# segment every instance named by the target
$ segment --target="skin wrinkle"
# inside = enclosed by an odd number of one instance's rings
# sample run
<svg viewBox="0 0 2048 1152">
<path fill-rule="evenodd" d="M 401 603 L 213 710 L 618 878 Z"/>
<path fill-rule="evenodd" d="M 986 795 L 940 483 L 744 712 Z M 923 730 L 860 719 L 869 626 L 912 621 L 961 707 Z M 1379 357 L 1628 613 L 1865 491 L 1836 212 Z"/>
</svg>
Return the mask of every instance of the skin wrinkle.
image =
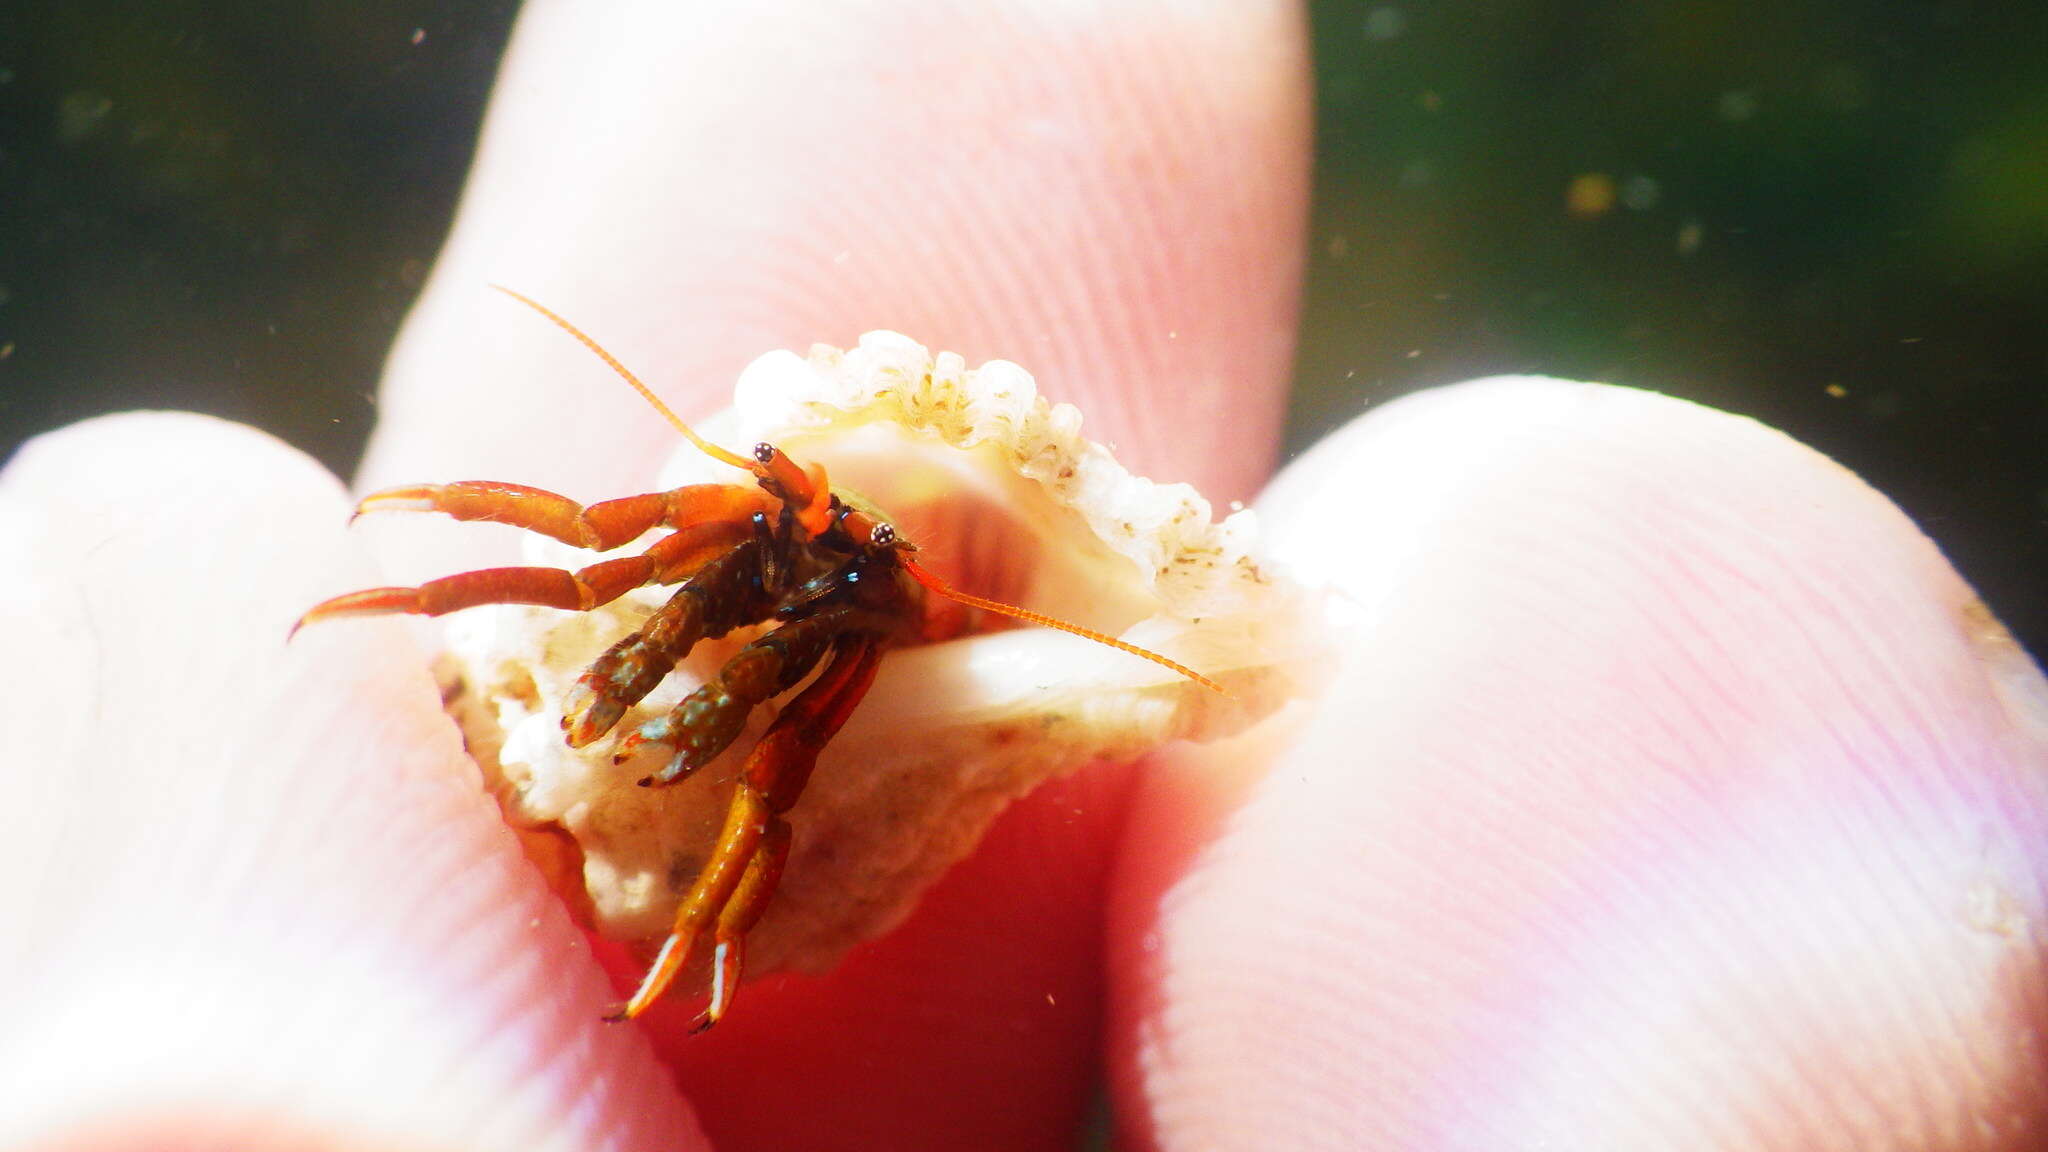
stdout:
<svg viewBox="0 0 2048 1152">
<path fill-rule="evenodd" d="M 1966 986 L 1968 974 L 1964 956 L 1953 950 L 1944 950 L 1942 955 L 1930 956 L 1910 948 L 1902 935 L 1905 927 L 1892 917 L 1859 917 L 1861 928 L 1890 940 L 1896 956 L 1905 957 L 1911 966 L 1911 978 L 1903 983 L 1928 988 Z M 1884 837 L 1879 848 L 1891 874 L 1904 882 L 1909 892 L 1919 897 L 1930 909 L 1944 906 L 1936 877 L 1922 874 L 1901 850 L 1902 838 Z M 1938 1003 L 1946 1008 L 1945 1019 L 1952 1035 L 1967 1035 L 1967 1023 L 1952 1000 L 1944 997 Z M 1899 1015 L 1905 1005 L 1891 1002 L 1894 1011 L 1888 1014 L 1893 1023 L 1904 1024 Z M 1912 1078 L 1916 1086 L 1936 1082 L 1937 1076 L 1923 1075 Z M 1832 814 L 1838 830 L 1846 834 L 1851 831 L 1839 814 Z M 1902 817 L 1904 812 L 1894 812 L 1893 817 Z M 1876 876 L 1877 868 L 1867 869 Z"/>
<path fill-rule="evenodd" d="M 1869 633 L 1852 631 L 1844 637 L 1837 631 L 1838 642 L 1850 646 L 1850 651 L 1836 655 L 1816 642 L 1805 618 L 1792 617 L 1788 624 L 1812 645 L 1822 667 L 1853 670 L 1864 674 L 1866 679 L 1881 684 L 1907 682 L 1910 670 L 1901 665 L 1886 646 L 1874 644 Z M 1927 731 L 1937 729 L 1937 716 L 1915 716 L 1911 711 L 1898 719 L 1869 711 L 1867 693 L 1845 690 L 1840 696 L 1862 722 L 1859 728 L 1880 744 L 1888 756 L 1879 758 L 1880 762 L 1900 763 L 1933 762 L 1946 768 L 1950 759 L 1934 755 L 1935 749 L 1915 750 L 1926 754 L 1909 756 L 1897 740 L 1900 734 L 1916 737 Z M 1940 782 L 1960 797 L 1981 799 L 1981 791 L 1971 774 L 1944 770 Z M 1834 585 L 1824 589 L 1808 585 L 1811 601 L 1838 607 L 1840 592 Z M 1788 579 L 1795 594 L 1800 590 L 1801 568 L 1788 565 Z M 1894 701 L 1908 710 L 1916 708 L 1916 699 Z M 1885 778 L 1881 775 L 1869 778 L 1874 786 L 1885 787 Z M 1844 690 L 1853 687 L 1851 681 L 1839 680 Z M 1912 722 L 1896 722 L 1901 718 Z"/>
<path fill-rule="evenodd" d="M 1696 774 L 1672 771 L 1668 764 L 1665 770 L 1657 775 L 1685 789 L 1699 799 L 1712 800 L 1712 794 L 1698 791 L 1699 778 Z M 1654 612 L 1641 614 L 1642 621 L 1654 623 L 1659 620 L 1659 614 Z M 1683 703 L 1691 704 L 1682 695 L 1678 697 Z M 1710 732 L 1714 731 L 1712 727 L 1703 725 L 1703 729 Z M 1662 674 L 1657 668 L 1649 670 L 1654 674 Z M 1670 633 L 1675 636 L 1679 630 L 1673 628 Z M 1658 715 L 1652 711 L 1651 716 Z M 1600 773 L 1589 773 L 1596 776 Z"/>
<path fill-rule="evenodd" d="M 1811 631 L 1795 622 L 1794 626 L 1798 628 L 1801 635 L 1807 642 L 1809 646 L 1817 649 L 1819 646 Z M 1841 731 L 1833 725 L 1829 724 L 1830 733 L 1837 742 L 1845 746 L 1849 744 Z M 1729 574 L 1739 573 L 1739 569 L 1731 564 L 1721 564 L 1716 567 Z M 1838 828 L 1845 827 L 1844 822 L 1839 813 L 1834 813 L 1835 821 Z M 1743 580 L 1742 584 L 1754 592 L 1758 586 L 1752 581 Z M 1682 558 L 1679 563 L 1684 566 Z M 1895 1012 L 1892 1017 L 1896 1019 Z"/>
<path fill-rule="evenodd" d="M 1705 933 L 1706 940 L 1719 938 L 1728 923 L 1720 911 L 1721 902 L 1707 899 L 1689 881 L 1690 877 L 1704 873 L 1671 867 L 1669 832 L 1660 828 L 1662 839 L 1644 840 L 1635 867 L 1601 863 L 1596 857 L 1593 862 L 1595 870 L 1604 874 L 1600 883 L 1635 893 L 1639 904 L 1671 903 L 1688 910 L 1687 920 Z M 1632 880 L 1635 876 L 1662 877 L 1654 887 L 1668 892 L 1677 887 L 1678 897 L 1675 901 L 1659 901 L 1647 895 L 1652 889 L 1636 885 Z M 1666 946 L 1654 938 L 1646 941 L 1630 936 L 1625 943 L 1634 952 L 1646 947 L 1654 951 L 1664 951 Z M 1632 967 L 1640 970 L 1650 963 L 1650 957 L 1640 957 Z M 1687 822 L 1679 822 L 1673 830 L 1683 835 L 1691 827 Z M 1707 841 L 1696 835 L 1689 840 L 1697 848 L 1703 848 Z M 1677 967 L 1683 967 L 1685 953 L 1671 957 Z M 1704 958 L 1714 954 L 1710 948 L 1691 955 Z M 1625 1090 L 1630 1085 L 1625 1077 L 1619 1083 Z M 1578 916 L 1576 923 L 1585 924 L 1588 918 Z M 1780 1044 L 1790 1035 L 1780 1031 Z"/>
<path fill-rule="evenodd" d="M 1745 910 L 1711 898 L 1701 884 L 1712 874 L 1707 870 L 1669 867 L 1671 837 L 1677 836 L 1699 856 L 1709 856 L 1711 845 L 1733 842 L 1755 854 L 1767 854 L 1775 844 L 1761 836 L 1749 821 L 1733 819 L 1721 814 L 1727 800 L 1716 797 L 1706 807 L 1690 811 L 1681 806 L 1661 809 L 1655 833 L 1637 844 L 1633 867 L 1617 864 L 1613 871 L 1618 883 L 1632 887 L 1629 878 L 1639 874 L 1663 875 L 1659 887 L 1676 895 L 1675 905 L 1689 909 L 1687 916 L 1701 926 L 1711 940 L 1735 936 Z M 1792 1021 L 1757 1011 L 1750 1015 L 1762 1021 L 1779 1051 L 1795 1048 Z M 1674 775 L 1683 784 L 1699 779 L 1697 774 L 1678 770 Z M 1750 1111 L 1755 1112 L 1763 1106 L 1759 1100 Z M 1651 902 L 1646 894 L 1641 902 Z M 1710 949 L 1700 955 L 1713 955 Z M 1723 976 L 1722 983 L 1733 983 Z"/>
<path fill-rule="evenodd" d="M 1824 1074 L 1817 1061 L 1807 1060 L 1803 1078 L 1815 1101 L 1833 1102 L 1840 1094 L 1849 1094 L 1865 1114 L 1896 1121 L 1899 1108 L 1889 1107 L 1875 1095 L 1879 1084 L 1896 1084 L 1906 1080 L 1904 1065 L 1913 1058 L 1909 1053 L 1881 1042 L 1863 1047 L 1861 1072 L 1878 1074 L 1860 1077 L 1823 1079 Z M 1862 1018 L 1849 1020 L 1845 1031 L 1852 1035 L 1869 1030 L 1873 1017 L 1883 1024 L 1901 1024 L 1900 1006 L 1881 999 L 1874 1003 L 1866 1000 L 1856 1006 L 1864 1010 Z M 1821 954 L 1821 963 L 1845 981 L 1854 974 L 1841 969 L 1874 953 L 1882 955 L 1884 940 L 1869 941 L 1877 947 L 1857 949 L 1851 954 L 1808 946 L 1801 952 Z M 1809 938 L 1819 934 L 1818 917 L 1795 920 Z M 1810 985 L 1825 983 L 1830 972 L 1809 969 L 1801 974 Z M 1838 833 L 1849 830 L 1838 814 L 1830 820 Z M 1855 928 L 1867 928 L 1869 924 L 1852 909 L 1848 915 L 1855 916 Z M 1895 963 L 1897 956 L 1911 956 L 1911 950 L 1895 949 L 1888 960 Z M 1923 1112 L 1927 1112 L 1925 1090 L 1918 1091 Z M 1874 1057 L 1879 1063 L 1875 1069 L 1868 1062 Z M 1880 1027 L 1880 1033 L 1901 1034 Z M 1917 1089 L 1926 1081 L 1915 1078 Z M 1831 1111 L 1843 1111 L 1838 1103 Z"/>
<path fill-rule="evenodd" d="M 1740 569 L 1731 563 L 1722 563 L 1715 566 L 1722 571 L 1731 574 L 1739 574 Z M 1754 582 L 1744 580 L 1744 585 L 1753 591 L 1757 590 L 1757 586 Z M 1811 643 L 1813 638 L 1810 631 L 1802 627 L 1801 631 Z M 1836 729 L 1835 734 L 1836 738 L 1846 744 L 1840 732 Z M 1870 722 L 1873 718 L 1866 716 L 1865 720 Z M 1898 750 L 1894 748 L 1895 759 Z M 1882 788 L 1882 780 L 1877 782 Z M 1679 563 L 1684 566 L 1682 558 Z M 1713 553 L 1707 553 L 1708 556 L 1713 556 Z M 1882 729 L 1872 729 L 1880 731 Z M 1700 555 L 1696 553 L 1692 555 Z"/>
<path fill-rule="evenodd" d="M 1611 883 L 1619 883 L 1623 890 L 1633 890 L 1639 894 L 1646 891 L 1632 883 L 1632 876 L 1664 877 L 1651 881 L 1651 886 L 1669 892 L 1673 883 L 1672 877 L 1688 877 L 1699 874 L 1693 869 L 1678 869 L 1666 846 L 1651 842 L 1647 847 L 1658 850 L 1647 852 L 1640 862 L 1641 867 L 1616 867 Z M 1686 919 L 1694 928 L 1706 932 L 1706 942 L 1721 936 L 1726 922 L 1716 915 L 1720 903 L 1685 894 L 1690 886 L 1682 881 L 1677 888 L 1680 897 L 1672 904 L 1689 910 Z M 1670 937 L 1664 933 L 1636 941 L 1632 951 L 1648 946 L 1656 954 L 1666 950 Z M 1698 960 L 1714 954 L 1714 948 L 1700 949 L 1697 942 L 1690 950 L 1672 959 L 1680 959 L 1676 970 L 1684 970 L 1683 957 L 1690 955 Z M 1656 969 L 1653 955 L 1639 955 L 1632 965 L 1632 970 L 1645 970 L 1645 965 Z M 1709 929 L 1708 924 L 1718 920 L 1723 929 Z"/>
<path fill-rule="evenodd" d="M 1767 1129 L 1764 1120 L 1769 1103 L 1764 1093 L 1729 1091 L 1724 1094 L 1726 1112 L 1732 1125 L 1729 1146 L 1739 1146 L 1756 1138 L 1756 1134 Z M 1689 956 L 1675 953 L 1679 948 L 1678 942 L 1668 937 L 1657 937 L 1642 943 L 1652 952 L 1638 968 L 1639 973 L 1648 968 L 1653 971 L 1666 966 L 1673 970 L 1682 970 Z M 1634 1095 L 1636 1100 L 1651 1099 L 1658 1085 L 1645 1081 Z M 1697 1096 L 1690 1099 L 1679 1096 L 1694 1117 L 1702 1108 Z M 1630 1077 L 1621 1074 L 1617 1078 L 1624 1086 L 1633 1086 Z M 1718 1018 L 1725 1022 L 1732 1011 L 1725 1005 Z M 1661 957 L 1667 960 L 1667 965 L 1650 966 Z M 1671 1091 L 1672 1086 L 1667 1083 L 1663 1090 Z M 1713 925 L 1704 925 L 1711 933 Z M 1728 1030 L 1723 1022 L 1721 1030 Z"/>
</svg>

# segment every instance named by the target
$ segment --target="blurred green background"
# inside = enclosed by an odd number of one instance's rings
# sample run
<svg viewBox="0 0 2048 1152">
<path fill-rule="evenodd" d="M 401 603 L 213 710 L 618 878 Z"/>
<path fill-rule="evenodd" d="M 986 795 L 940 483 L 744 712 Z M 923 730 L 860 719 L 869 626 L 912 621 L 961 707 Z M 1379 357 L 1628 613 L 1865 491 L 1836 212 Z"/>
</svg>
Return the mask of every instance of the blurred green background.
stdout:
<svg viewBox="0 0 2048 1152">
<path fill-rule="evenodd" d="M 1530 371 L 1642 385 L 1762 418 L 1838 458 L 1892 496 L 1924 525 L 2036 653 L 2048 650 L 2048 5 L 2037 3 L 1374 3 L 1314 2 L 1320 150 L 1292 446 L 1371 406 L 1416 388 L 1497 372 Z M 515 6 L 505 0 L 372 0 L 352 4 L 0 2 L 0 456 L 30 434 L 99 412 L 137 406 L 196 408 L 268 427 L 346 473 L 370 428 L 379 362 L 443 236 Z"/>
</svg>

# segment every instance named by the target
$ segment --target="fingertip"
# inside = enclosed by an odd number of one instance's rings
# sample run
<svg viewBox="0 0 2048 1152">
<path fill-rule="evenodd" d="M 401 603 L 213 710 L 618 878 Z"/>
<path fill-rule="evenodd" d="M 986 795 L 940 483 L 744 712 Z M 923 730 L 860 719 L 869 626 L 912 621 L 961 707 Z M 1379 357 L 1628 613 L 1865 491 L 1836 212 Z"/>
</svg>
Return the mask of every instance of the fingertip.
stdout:
<svg viewBox="0 0 2048 1152">
<path fill-rule="evenodd" d="M 849 343 L 871 328 L 902 329 L 931 347 L 1023 363 L 1051 399 L 1074 402 L 1138 472 L 1195 483 L 1219 501 L 1250 493 L 1272 464 L 1293 337 L 1307 190 L 1309 103 L 1304 21 L 1296 4 L 1141 5 L 1091 9 L 1023 2 L 959 9 L 911 3 L 832 11 L 805 4 L 752 5 L 743 16 L 648 2 L 594 21 L 575 4 L 531 5 L 504 73 L 458 227 L 388 367 L 382 421 L 363 469 L 364 483 L 472 476 L 513 478 L 589 499 L 645 488 L 671 437 L 560 333 L 504 315 L 482 284 L 508 282 L 580 322 L 689 417 L 722 402 L 742 366 L 770 349 Z M 1002 949 L 961 942 L 1004 927 L 1000 908 L 970 897 L 945 899 L 869 962 L 787 998 L 858 1052 L 899 1051 L 896 1066 L 835 1076 L 845 1051 L 761 1010 L 763 1033 L 800 1039 L 794 1049 L 746 1039 L 750 1007 L 674 1057 L 709 1099 L 731 1102 L 721 1140 L 787 1123 L 813 1136 L 881 1135 L 878 1118 L 967 1117 L 994 1108 L 1005 1139 L 1038 1140 L 1054 1117 L 1003 1117 L 1033 1102 L 1064 1116 L 1084 1091 L 1092 1049 L 1092 986 L 1099 891 L 1067 885 L 1028 938 Z M 478 565 L 490 545 L 444 544 L 395 523 L 372 537 L 428 574 Z M 1002 985 L 1007 974 L 1058 999 L 1058 1020 L 1012 1044 L 1001 1029 L 1037 1018 L 1010 1000 L 992 1008 L 968 989 Z M 807 1107 L 786 1106 L 761 1070 L 802 1084 L 875 1085 L 866 1098 L 836 1088 Z M 959 1064 L 958 1051 L 980 1044 L 1013 1076 L 1006 1086 Z M 1016 886 L 970 868 L 954 892 L 1001 893 Z M 907 994 L 911 1021 L 940 1021 L 901 1050 Z M 1045 866 L 991 849 L 1029 878 Z M 855 1117 L 835 1133 L 817 1118 Z M 935 1101 L 931 1082 L 961 1086 Z"/>
<path fill-rule="evenodd" d="M 27 564 L 0 564 L 10 648 L 0 674 L 12 745 L 4 770 L 25 823 L 1 845 L 0 918 L 18 928 L 0 948 L 1 1074 L 18 1109 L 0 1112 L 0 1141 L 156 1133 L 167 1147 L 186 1134 L 248 1130 L 254 1145 L 321 1132 L 332 1146 L 497 1147 L 671 1146 L 697 1137 L 666 1078 L 631 1037 L 596 1038 L 588 1015 L 603 990 L 578 938 L 483 796 L 418 650 L 401 630 L 369 621 L 317 629 L 286 649 L 286 624 L 335 585 L 367 580 L 373 569 L 343 529 L 341 486 L 305 457 L 253 431 L 201 417 L 149 414 L 94 420 L 30 444 L 0 479 L 0 518 Z"/>
<path fill-rule="evenodd" d="M 2035 919 L 2043 912 L 2048 746 L 2011 701 L 2043 698 L 2037 670 L 2009 658 L 1992 678 L 1968 590 L 1910 521 L 1841 467 L 1755 423 L 1636 392 L 1540 381 L 1492 381 L 1407 401 L 1341 432 L 1278 483 L 1263 508 L 1281 554 L 1334 590 L 1345 654 L 1300 741 L 1268 751 L 1273 767 L 1184 866 L 1140 880 L 1129 902 L 1152 913 L 1151 959 L 1120 998 L 1119 1097 L 1138 1140 L 1160 1147 L 1530 1146 L 1891 1147 L 1966 1131 L 1989 1147 L 2023 1147 L 2048 1106 L 2035 1045 L 2048 995 Z"/>
<path fill-rule="evenodd" d="M 509 282 L 587 327 L 688 417 L 726 402 L 740 369 L 769 350 L 851 343 L 867 330 L 894 329 L 977 362 L 1000 357 L 1024 364 L 1053 399 L 1075 402 L 1141 472 L 1195 483 L 1219 499 L 1247 495 L 1271 467 L 1292 345 L 1307 194 L 1309 109 L 1304 20 L 1295 4 L 1133 5 L 1088 10 L 1024 1 L 959 9 L 904 2 L 837 10 L 793 2 L 750 6 L 742 16 L 644 2 L 593 21 L 576 5 L 533 5 L 521 18 L 455 232 L 386 372 L 382 420 L 362 475 L 373 483 L 432 475 L 516 476 L 582 497 L 622 491 L 650 475 L 671 436 L 585 353 L 545 325 L 523 321 L 483 286 Z"/>
</svg>

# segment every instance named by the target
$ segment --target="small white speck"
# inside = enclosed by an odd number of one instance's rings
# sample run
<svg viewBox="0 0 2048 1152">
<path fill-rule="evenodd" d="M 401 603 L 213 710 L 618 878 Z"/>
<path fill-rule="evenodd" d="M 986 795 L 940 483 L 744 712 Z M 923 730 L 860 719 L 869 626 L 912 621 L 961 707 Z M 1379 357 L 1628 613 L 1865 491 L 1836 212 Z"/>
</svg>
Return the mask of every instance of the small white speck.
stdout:
<svg viewBox="0 0 2048 1152">
<path fill-rule="evenodd" d="M 2021 907 L 1994 875 L 1986 874 L 1972 883 L 1965 894 L 1965 916 L 1968 926 L 1978 931 L 2012 940 L 2020 938 L 2028 927 L 2027 917 Z"/>
<path fill-rule="evenodd" d="M 78 90 L 65 95 L 58 103 L 56 133 L 59 142 L 66 145 L 76 144 L 98 131 L 111 113 L 114 105 L 110 98 L 98 92 L 87 90 Z"/>
<path fill-rule="evenodd" d="M 1661 186 L 1654 177 L 1639 174 L 1626 178 L 1620 190 L 1620 199 L 1623 206 L 1632 211 L 1646 211 L 1655 206 L 1661 197 Z"/>
<path fill-rule="evenodd" d="M 1740 89 L 1732 89 L 1720 94 L 1716 102 L 1716 111 L 1719 118 L 1725 122 L 1736 123 L 1746 121 L 1754 117 L 1758 111 L 1759 103 L 1757 96 L 1751 91 Z"/>
</svg>

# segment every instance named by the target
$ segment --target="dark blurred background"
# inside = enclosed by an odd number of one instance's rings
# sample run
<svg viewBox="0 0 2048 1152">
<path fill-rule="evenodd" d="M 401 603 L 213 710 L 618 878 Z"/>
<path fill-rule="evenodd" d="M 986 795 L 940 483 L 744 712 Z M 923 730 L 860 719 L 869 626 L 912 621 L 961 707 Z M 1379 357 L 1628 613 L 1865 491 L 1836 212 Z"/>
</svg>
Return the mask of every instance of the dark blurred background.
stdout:
<svg viewBox="0 0 2048 1152">
<path fill-rule="evenodd" d="M 2048 5 L 2036 3 L 1567 3 L 1506 0 L 1408 3 L 1313 2 L 1319 104 L 1317 198 L 1291 446 L 1401 392 L 1478 375 L 1520 370 L 1641 385 L 1761 418 L 1833 455 L 1886 491 L 1921 522 L 2037 654 L 2048 645 L 2048 173 Z M 194 408 L 265 426 L 347 473 L 369 431 L 379 362 L 442 239 L 516 5 L 505 0 L 369 0 L 348 4 L 0 1 L 0 457 L 33 433 L 106 410 L 140 406 Z"/>
</svg>

